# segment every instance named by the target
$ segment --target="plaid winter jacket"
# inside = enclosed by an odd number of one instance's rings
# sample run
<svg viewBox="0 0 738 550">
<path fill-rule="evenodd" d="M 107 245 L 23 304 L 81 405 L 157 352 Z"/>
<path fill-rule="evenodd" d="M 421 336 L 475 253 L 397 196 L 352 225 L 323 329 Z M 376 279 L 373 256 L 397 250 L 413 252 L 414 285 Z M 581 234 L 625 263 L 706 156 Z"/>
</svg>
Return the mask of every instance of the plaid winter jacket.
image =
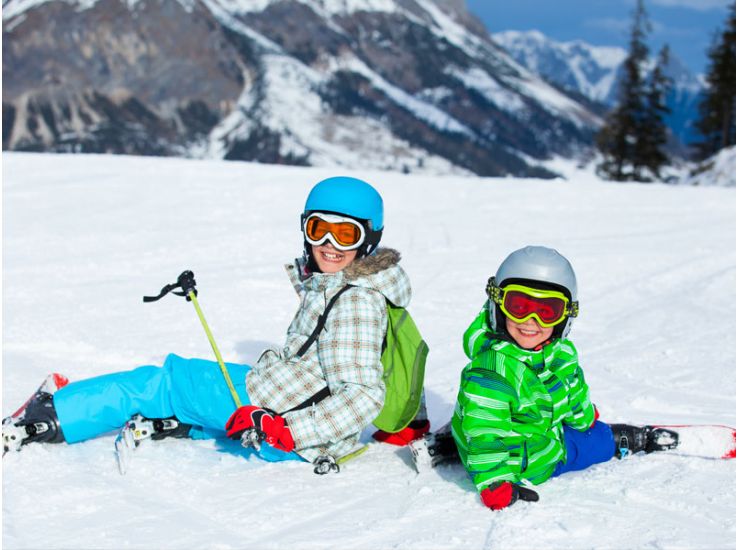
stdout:
<svg viewBox="0 0 738 550">
<path fill-rule="evenodd" d="M 383 367 L 380 360 L 387 325 L 386 300 L 397 306 L 407 307 L 411 296 L 410 282 L 404 270 L 398 264 L 401 255 L 393 249 L 381 248 L 374 255 L 357 260 L 342 271 L 334 274 L 307 273 L 301 260 L 285 267 L 302 303 L 287 331 L 286 341 L 282 349 L 266 349 L 246 378 L 248 393 L 252 403 L 279 412 L 289 411 L 328 386 L 331 395 L 310 407 L 283 414 L 295 441 L 297 453 L 310 462 L 320 455 L 329 455 L 337 459 L 357 449 L 360 432 L 376 418 L 384 403 Z M 296 353 L 312 333 L 319 317 L 332 297 L 349 282 L 354 287 L 345 291 L 331 308 L 323 331 L 302 357 L 296 357 Z"/>
<path fill-rule="evenodd" d="M 486 306 L 464 334 L 464 349 L 471 361 L 462 372 L 459 392 L 452 422 L 452 432 L 463 463 L 479 491 L 496 482 L 527 480 L 538 485 L 550 477 L 558 463 L 566 460 L 563 425 L 582 431 L 587 430 L 595 421 L 595 409 L 589 398 L 589 390 L 578 362 L 577 350 L 568 339 L 555 339 L 538 350 L 526 350 L 509 341 L 495 338 L 487 322 Z"/>
</svg>

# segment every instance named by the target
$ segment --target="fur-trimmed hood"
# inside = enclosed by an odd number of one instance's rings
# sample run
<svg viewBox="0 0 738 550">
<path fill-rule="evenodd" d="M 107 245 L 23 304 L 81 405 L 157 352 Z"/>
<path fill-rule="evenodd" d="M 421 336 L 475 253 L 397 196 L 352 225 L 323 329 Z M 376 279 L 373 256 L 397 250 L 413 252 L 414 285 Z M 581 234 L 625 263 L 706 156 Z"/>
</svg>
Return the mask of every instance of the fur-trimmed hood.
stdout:
<svg viewBox="0 0 738 550">
<path fill-rule="evenodd" d="M 300 294 L 304 289 L 322 290 L 329 294 L 332 289 L 338 290 L 347 284 L 359 287 L 368 288 L 382 293 L 386 299 L 396 306 L 405 307 L 410 303 L 411 289 L 408 276 L 399 264 L 402 255 L 396 250 L 391 248 L 378 248 L 375 253 L 355 261 L 342 271 L 334 274 L 320 273 L 311 273 L 306 271 L 304 259 L 300 259 L 285 267 L 296 291 Z"/>
<path fill-rule="evenodd" d="M 375 253 L 355 261 L 344 270 L 344 274 L 347 281 L 351 281 L 363 277 L 369 276 L 389 268 L 399 263 L 401 256 L 397 250 L 389 248 L 378 248 Z"/>
</svg>

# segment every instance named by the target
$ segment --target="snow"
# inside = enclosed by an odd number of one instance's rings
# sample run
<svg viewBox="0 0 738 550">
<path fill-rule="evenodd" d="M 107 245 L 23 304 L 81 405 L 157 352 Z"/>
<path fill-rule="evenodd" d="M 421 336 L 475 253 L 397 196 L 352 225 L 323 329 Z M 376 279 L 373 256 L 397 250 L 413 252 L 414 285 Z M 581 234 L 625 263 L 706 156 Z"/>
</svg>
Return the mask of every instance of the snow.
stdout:
<svg viewBox="0 0 738 550">
<path fill-rule="evenodd" d="M 234 3 L 228 0 L 203 0 L 203 2 L 221 24 L 229 28 L 236 33 L 242 35 L 252 41 L 266 52 L 271 53 L 283 53 L 283 49 L 277 44 L 264 36 L 239 20 L 237 16 L 239 12 L 237 9 L 239 2 Z"/>
<path fill-rule="evenodd" d="M 514 87 L 521 93 L 535 99 L 543 108 L 556 115 L 567 118 L 580 127 L 590 127 L 594 124 L 600 125 L 601 119 L 593 114 L 580 104 L 563 94 L 541 79 L 532 76 L 518 80 L 508 79 L 508 83 Z"/>
<path fill-rule="evenodd" d="M 264 55 L 264 74 L 258 86 L 245 86 L 236 109 L 212 130 L 206 155 L 211 158 L 222 158 L 229 145 L 235 140 L 248 138 L 254 127 L 254 110 L 258 111 L 261 124 L 280 135 L 280 152 L 284 157 L 307 158 L 312 166 L 351 166 L 357 168 L 376 167 L 399 170 L 405 167 L 419 173 L 447 173 L 463 174 L 468 172 L 439 156 L 431 154 L 395 136 L 386 121 L 357 116 L 337 115 L 325 111 L 319 89 L 328 79 L 327 75 L 291 57 L 276 52 Z M 413 97 L 387 82 L 351 54 L 344 59 L 332 59 L 323 67 L 326 73 L 339 70 L 354 70 L 371 80 L 372 84 L 420 118 L 443 129 L 470 133 L 470 130 L 428 102 Z"/>
<path fill-rule="evenodd" d="M 360 59 L 352 54 L 346 54 L 342 56 L 329 59 L 331 71 L 347 70 L 365 77 L 371 82 L 372 86 L 384 93 L 396 104 L 409 111 L 417 118 L 445 132 L 457 133 L 473 137 L 473 132 L 466 126 L 442 110 L 423 100 L 410 95 L 402 89 L 390 83 L 368 66 Z"/>
<path fill-rule="evenodd" d="M 415 291 L 410 310 L 430 346 L 427 380 L 428 404 L 432 423 L 437 428 L 451 416 L 464 357 L 459 340 L 483 302 L 485 283 L 507 253 L 528 243 L 553 246 L 569 257 L 578 273 L 581 314 L 571 331 L 595 402 L 605 421 L 735 424 L 736 369 L 735 188 L 604 183 L 572 168 L 568 181 L 417 176 L 330 168 L 302 168 L 198 160 L 5 153 L 3 171 L 3 416 L 15 410 L 51 370 L 65 373 L 73 380 L 162 361 L 167 352 L 211 359 L 212 352 L 191 305 L 174 296 L 150 305 L 140 301 L 188 268 L 195 272 L 201 306 L 225 359 L 249 363 L 269 344 L 279 344 L 299 303 L 281 267 L 301 252 L 297 218 L 312 183 L 340 172 L 373 182 L 385 197 L 387 227 L 383 242 L 400 250 Z M 449 465 L 419 476 L 411 470 L 409 451 L 373 443 L 364 455 L 346 464 L 339 475 L 317 476 L 303 463 L 269 464 L 239 456 L 239 448 L 226 442 L 169 440 L 142 446 L 127 477 L 116 472 L 112 434 L 77 445 L 32 445 L 3 459 L 3 547 L 7 549 L 360 548 L 736 548 L 735 462 L 662 454 L 611 462 L 552 480 L 539 487 L 540 503 L 519 503 L 498 514 L 483 508 L 463 468 Z"/>
<path fill-rule="evenodd" d="M 441 39 L 457 47 L 473 58 L 483 56 L 488 50 L 485 43 L 478 37 L 471 33 L 461 24 L 453 19 L 451 15 L 437 5 L 438 3 L 434 0 L 416 0 L 416 4 L 430 17 L 433 23 L 428 28 Z"/>
<path fill-rule="evenodd" d="M 23 14 L 27 11 L 46 3 L 52 0 L 9 0 L 7 3 L 3 2 L 2 13 L 2 17 L 4 22 Z M 73 3 L 77 4 L 77 0 L 73 0 Z M 92 0 L 93 4 L 97 0 Z"/>
<path fill-rule="evenodd" d="M 460 81 L 468 88 L 477 91 L 500 109 L 514 113 L 519 113 L 526 109 L 526 105 L 518 94 L 500 85 L 500 83 L 482 69 L 476 67 L 465 69 L 457 67 L 446 67 L 445 72 Z"/>
<path fill-rule="evenodd" d="M 315 11 L 325 16 L 343 15 L 361 11 L 386 12 L 391 13 L 397 11 L 396 3 L 392 0 L 297 0 L 303 3 Z M 262 12 L 272 5 L 277 3 L 282 0 L 220 0 L 228 5 L 228 9 L 234 13 L 243 14 L 253 12 Z"/>
<path fill-rule="evenodd" d="M 720 151 L 702 163 L 692 164 L 692 169 L 682 178 L 680 183 L 688 185 L 721 186 L 736 186 L 736 146 L 724 148 Z"/>
<path fill-rule="evenodd" d="M 359 11 L 394 12 L 398 9 L 393 0 L 316 0 L 297 0 L 326 16 L 351 14 Z M 218 0 L 222 8 L 232 13 L 241 15 L 256 12 L 261 12 L 281 0 Z M 9 0 L 3 7 L 3 20 L 7 20 L 52 0 Z M 98 0 L 63 0 L 77 6 L 79 10 L 89 9 L 96 4 Z M 128 5 L 131 9 L 139 0 L 127 0 Z M 191 3 L 192 0 L 177 0 L 184 2 Z"/>
</svg>

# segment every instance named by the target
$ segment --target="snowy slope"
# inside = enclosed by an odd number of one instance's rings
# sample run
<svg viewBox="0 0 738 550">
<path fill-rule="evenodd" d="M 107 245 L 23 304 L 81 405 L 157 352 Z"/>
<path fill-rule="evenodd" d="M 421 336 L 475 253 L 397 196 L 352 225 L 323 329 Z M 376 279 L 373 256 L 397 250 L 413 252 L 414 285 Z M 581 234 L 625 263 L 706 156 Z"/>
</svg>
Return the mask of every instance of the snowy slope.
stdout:
<svg viewBox="0 0 738 550">
<path fill-rule="evenodd" d="M 695 163 L 694 167 L 689 174 L 683 177 L 680 183 L 691 185 L 726 186 L 735 186 L 736 182 L 736 146 L 723 149 L 711 157 L 700 163 Z"/>
<path fill-rule="evenodd" d="M 267 464 L 238 456 L 238 449 L 224 442 L 165 441 L 139 449 L 132 473 L 122 478 L 115 469 L 111 435 L 77 445 L 33 446 L 3 459 L 3 547 L 7 549 L 356 548 L 736 548 L 735 463 L 663 454 L 601 465 L 584 472 L 565 475 L 538 488 L 542 499 L 495 514 L 483 508 L 462 468 L 454 465 L 417 477 L 406 450 L 376 445 L 337 475 L 320 477 L 300 463 Z M 297 217 L 310 186 L 334 170 L 173 159 L 16 154 L 3 155 L 3 415 L 13 412 L 50 370 L 60 371 L 75 379 L 162 361 L 166 353 L 211 358 L 210 349 L 191 305 L 176 297 L 144 306 L 140 296 L 155 292 L 188 267 L 196 273 L 202 307 L 226 360 L 251 362 L 266 344 L 280 342 L 298 304 L 281 266 L 300 252 Z M 584 173 L 563 181 L 404 176 L 377 172 L 353 172 L 378 186 L 387 204 L 385 244 L 398 248 L 414 285 L 413 314 L 430 346 L 427 383 L 431 419 L 436 427 L 450 417 L 462 366 L 461 334 L 481 306 L 486 279 L 508 252 L 527 243 L 548 244 L 568 255 L 578 272 L 582 312 L 572 331 L 594 399 L 606 421 L 735 423 L 736 351 L 735 188 L 600 183 Z"/>
</svg>

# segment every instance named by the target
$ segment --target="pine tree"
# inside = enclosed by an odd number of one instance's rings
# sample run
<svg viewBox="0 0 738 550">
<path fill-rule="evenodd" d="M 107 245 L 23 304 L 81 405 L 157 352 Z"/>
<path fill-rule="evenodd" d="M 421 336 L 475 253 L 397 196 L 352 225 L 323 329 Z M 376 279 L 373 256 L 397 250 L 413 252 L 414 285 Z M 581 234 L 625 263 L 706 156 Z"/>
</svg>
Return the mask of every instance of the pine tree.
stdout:
<svg viewBox="0 0 738 550">
<path fill-rule="evenodd" d="M 624 72 L 619 84 L 619 97 L 617 106 L 607 117 L 604 125 L 596 139 L 597 146 L 603 156 L 603 160 L 597 168 L 598 173 L 603 177 L 619 181 L 636 180 L 640 174 L 639 166 L 635 164 L 638 136 L 643 124 L 645 87 L 642 69 L 648 58 L 649 51 L 645 41 L 650 25 L 642 0 L 638 0 L 634 11 L 629 44 L 629 53 L 623 65 Z"/>
<path fill-rule="evenodd" d="M 664 119 L 671 111 L 666 102 L 667 96 L 673 84 L 671 79 L 666 74 L 670 56 L 668 46 L 663 46 L 659 54 L 657 63 L 649 76 L 644 89 L 644 108 L 637 134 L 637 139 L 633 162 L 636 179 L 643 181 L 649 181 L 653 178 L 657 180 L 662 179 L 661 170 L 669 161 L 665 148 L 668 138 L 668 130 Z"/>
<path fill-rule="evenodd" d="M 704 139 L 696 145 L 698 159 L 701 160 L 710 156 L 722 149 L 736 144 L 736 62 L 735 51 L 736 41 L 735 28 L 736 20 L 734 3 L 730 8 L 730 12 L 724 31 L 716 33 L 708 53 L 709 66 L 706 78 L 707 90 L 699 106 L 699 118 L 695 125 Z"/>
</svg>

